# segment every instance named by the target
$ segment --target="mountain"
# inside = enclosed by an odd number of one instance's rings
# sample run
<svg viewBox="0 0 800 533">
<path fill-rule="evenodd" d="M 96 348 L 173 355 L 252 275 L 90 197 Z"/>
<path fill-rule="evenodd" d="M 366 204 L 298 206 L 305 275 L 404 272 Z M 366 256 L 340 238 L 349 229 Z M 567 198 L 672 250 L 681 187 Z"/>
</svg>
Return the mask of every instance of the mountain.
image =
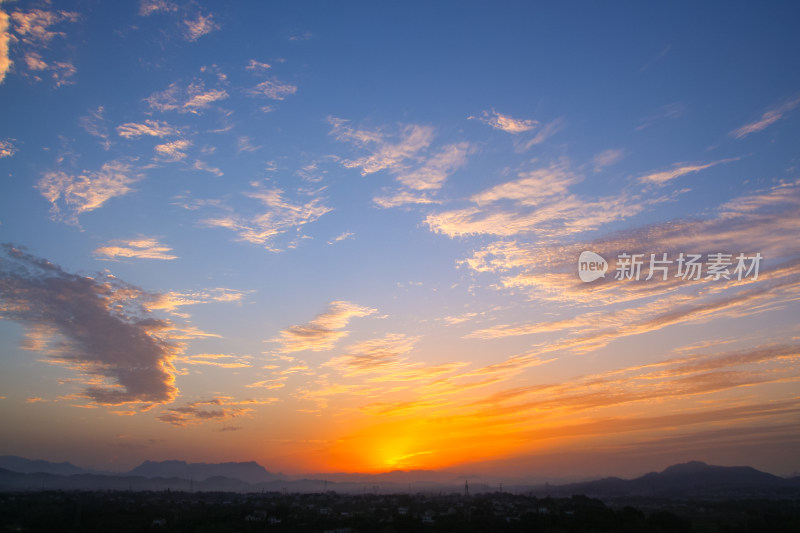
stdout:
<svg viewBox="0 0 800 533">
<path fill-rule="evenodd" d="M 383 493 L 422 492 L 462 493 L 465 478 L 447 477 L 436 471 L 397 471 L 379 474 L 333 474 L 313 479 L 289 479 L 269 472 L 255 462 L 209 464 L 178 461 L 145 462 L 125 474 L 100 474 L 88 472 L 68 463 L 52 463 L 5 456 L 3 464 L 12 465 L 26 472 L 0 466 L 0 491 L 35 490 L 112 490 L 155 491 L 258 492 L 287 491 L 300 493 L 330 491 L 357 493 L 376 490 Z M 506 485 L 508 490 L 542 496 L 566 497 L 579 494 L 600 498 L 635 497 L 728 499 L 745 498 L 800 498 L 800 477 L 782 478 L 747 467 L 723 467 L 694 461 L 669 467 L 660 472 L 653 472 L 634 479 L 608 478 L 587 482 L 562 485 Z M 472 494 L 497 491 L 497 484 L 476 482 L 468 483 Z M 47 469 L 60 470 L 67 474 L 42 471 Z"/>
<path fill-rule="evenodd" d="M 631 480 L 616 478 L 607 478 L 588 482 L 552 487 L 551 492 L 555 494 L 572 493 L 581 493 L 591 496 L 662 496 L 666 497 L 707 496 L 741 497 L 750 496 L 768 496 L 800 491 L 800 483 L 797 478 L 783 478 L 759 471 L 751 467 L 731 467 L 710 465 L 696 460 L 686 463 L 673 465 L 660 472 L 653 472 Z"/>
<path fill-rule="evenodd" d="M 32 460 L 16 456 L 0 456 L 0 468 L 20 473 L 44 473 L 62 475 L 70 475 L 74 474 L 87 473 L 88 471 L 78 467 L 68 462 L 54 463 L 42 460 Z"/>
<path fill-rule="evenodd" d="M 247 483 L 260 483 L 279 479 L 283 476 L 270 473 L 256 462 L 199 463 L 189 463 L 177 460 L 167 460 L 158 462 L 146 461 L 123 475 L 128 476 L 139 476 L 147 478 L 166 477 L 171 477 L 197 481 L 202 481 L 213 477 L 237 479 Z"/>
</svg>

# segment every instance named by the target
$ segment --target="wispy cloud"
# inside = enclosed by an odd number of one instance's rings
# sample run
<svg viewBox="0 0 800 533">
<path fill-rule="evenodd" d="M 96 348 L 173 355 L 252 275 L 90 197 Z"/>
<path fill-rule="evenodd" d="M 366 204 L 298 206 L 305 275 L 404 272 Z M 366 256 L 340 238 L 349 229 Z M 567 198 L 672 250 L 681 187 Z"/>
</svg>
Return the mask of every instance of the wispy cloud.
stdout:
<svg viewBox="0 0 800 533">
<path fill-rule="evenodd" d="M 207 34 L 220 29 L 220 26 L 213 20 L 213 16 L 211 14 L 205 15 L 199 14 L 193 19 L 187 19 L 182 22 L 186 28 L 185 34 L 188 41 L 194 41 Z"/>
<path fill-rule="evenodd" d="M 155 152 L 159 155 L 162 161 L 173 162 L 179 161 L 187 157 L 185 150 L 191 146 L 191 141 L 184 139 L 177 140 L 162 144 L 156 145 L 154 148 Z"/>
<path fill-rule="evenodd" d="M 296 93 L 297 87 L 293 85 L 273 80 L 268 80 L 258 84 L 256 86 L 246 90 L 246 93 L 251 96 L 261 96 L 275 100 L 283 100 L 285 97 Z"/>
<path fill-rule="evenodd" d="M 730 158 L 703 164 L 694 164 L 678 163 L 674 164 L 672 169 L 644 175 L 638 178 L 640 183 L 650 183 L 658 185 L 662 185 L 674 179 L 691 173 L 695 173 L 722 163 L 726 163 L 738 160 L 740 158 Z"/>
<path fill-rule="evenodd" d="M 14 143 L 15 139 L 6 138 L 8 139 L 0 139 L 0 158 L 10 157 L 14 155 L 18 150 Z"/>
<path fill-rule="evenodd" d="M 104 164 L 99 171 L 91 171 L 85 170 L 81 173 L 76 175 L 70 175 L 62 171 L 47 171 L 35 186 L 52 205 L 52 211 L 54 218 L 75 224 L 79 215 L 99 208 L 108 200 L 114 197 L 121 196 L 131 192 L 130 186 L 144 177 L 130 162 L 116 160 Z"/>
<path fill-rule="evenodd" d="M 360 168 L 363 176 L 389 168 L 400 170 L 405 170 L 404 164 L 408 159 L 416 157 L 419 152 L 429 147 L 434 135 L 433 128 L 428 126 L 412 125 L 403 126 L 397 136 L 397 140 L 378 130 L 374 131 L 355 129 L 348 125 L 348 121 L 329 116 L 329 122 L 332 126 L 331 134 L 338 140 L 352 143 L 369 153 L 365 156 L 352 160 L 343 160 L 342 165 L 348 168 Z"/>
<path fill-rule="evenodd" d="M 386 170 L 395 176 L 400 188 L 388 189 L 373 199 L 376 205 L 386 208 L 412 204 L 439 203 L 431 194 L 442 188 L 449 176 L 466 164 L 468 155 L 476 152 L 476 147 L 466 141 L 443 146 L 433 153 L 429 151 L 434 135 L 432 127 L 417 125 L 403 125 L 398 133 L 391 135 L 380 129 L 372 131 L 352 128 L 346 120 L 330 117 L 329 122 L 333 127 L 330 134 L 340 141 L 347 142 L 368 153 L 364 156 L 356 159 L 341 159 L 341 164 L 347 168 L 360 168 L 362 176 Z"/>
<path fill-rule="evenodd" d="M 102 259 L 115 260 L 122 258 L 151 259 L 166 260 L 177 259 L 177 256 L 171 254 L 172 249 L 169 247 L 160 243 L 157 238 L 147 237 L 139 237 L 134 239 L 120 239 L 112 241 L 107 245 L 94 250 L 94 255 Z"/>
<path fill-rule="evenodd" d="M 782 104 L 764 113 L 759 120 L 746 124 L 730 132 L 731 135 L 738 139 L 741 139 L 749 135 L 763 130 L 769 126 L 782 119 L 800 103 L 800 96 Z"/>
<path fill-rule="evenodd" d="M 208 226 L 226 228 L 237 233 L 239 240 L 265 246 L 270 251 L 282 251 L 274 242 L 277 237 L 292 230 L 298 231 L 304 226 L 315 221 L 333 209 L 324 205 L 323 199 L 317 196 L 306 202 L 294 202 L 286 198 L 284 191 L 276 188 L 270 189 L 263 189 L 259 187 L 255 191 L 245 193 L 246 196 L 260 202 L 267 209 L 252 215 L 231 212 L 221 217 L 203 219 L 202 223 Z"/>
<path fill-rule="evenodd" d="M 76 22 L 79 18 L 77 13 L 59 10 L 33 9 L 29 11 L 13 11 L 10 16 L 0 9 L 0 84 L 12 65 L 10 44 L 14 44 L 17 56 L 23 60 L 16 62 L 16 71 L 20 72 L 36 81 L 42 81 L 41 74 L 48 72 L 56 87 L 73 83 L 71 78 L 77 71 L 69 59 L 51 59 L 45 60 L 42 54 L 51 47 L 53 39 L 66 37 L 66 32 L 53 30 L 55 26 L 64 22 Z"/>
<path fill-rule="evenodd" d="M 141 0 L 140 2 L 139 15 L 144 16 L 148 16 L 154 13 L 161 12 L 174 12 L 178 9 L 176 5 L 168 0 Z"/>
<path fill-rule="evenodd" d="M 251 59 L 245 69 L 257 72 L 262 72 L 267 70 L 271 68 L 271 65 L 266 63 L 260 62 L 254 59 Z"/>
<path fill-rule="evenodd" d="M 161 421 L 180 427 L 186 427 L 208 422 L 219 422 L 229 420 L 252 412 L 255 405 L 267 405 L 277 402 L 277 398 L 237 401 L 230 397 L 220 396 L 205 400 L 200 400 L 192 402 L 180 407 L 166 409 L 164 413 L 157 417 Z"/>
<path fill-rule="evenodd" d="M 334 244 L 341 241 L 349 239 L 353 237 L 354 233 L 350 232 L 345 232 L 330 240 L 329 239 L 328 244 Z"/>
<path fill-rule="evenodd" d="M 389 334 L 384 337 L 358 343 L 347 348 L 345 354 L 332 359 L 326 364 L 342 369 L 346 375 L 357 375 L 361 374 L 382 373 L 395 369 L 399 363 L 403 360 L 405 355 L 412 350 L 418 338 L 410 337 L 403 334 Z"/>
<path fill-rule="evenodd" d="M 199 290 L 190 292 L 170 291 L 163 293 L 152 294 L 144 300 L 142 305 L 149 311 L 153 311 L 158 310 L 167 312 L 172 315 L 186 318 L 190 315 L 178 309 L 186 306 L 211 303 L 240 303 L 247 292 L 226 288 L 215 288 L 213 289 Z"/>
<path fill-rule="evenodd" d="M 12 65 L 9 55 L 9 43 L 10 39 L 9 28 L 9 16 L 4 10 L 0 9 L 0 84 L 2 84 L 8 71 L 9 71 Z"/>
<path fill-rule="evenodd" d="M 595 155 L 592 160 L 595 172 L 599 172 L 604 168 L 615 165 L 625 157 L 625 151 L 621 149 L 609 149 Z"/>
<path fill-rule="evenodd" d="M 104 110 L 104 106 L 99 106 L 95 109 L 90 111 L 88 115 L 81 117 L 80 122 L 81 127 L 89 134 L 98 138 L 101 139 L 101 144 L 106 151 L 110 150 L 111 144 L 108 128 L 105 123 Z"/>
<path fill-rule="evenodd" d="M 198 170 L 205 171 L 213 174 L 219 177 L 223 176 L 224 174 L 220 168 L 214 167 L 203 161 L 196 160 L 192 166 L 193 169 Z"/>
<path fill-rule="evenodd" d="M 482 112 L 480 116 L 476 117 L 472 116 L 468 119 L 476 119 L 496 129 L 504 131 L 508 133 L 515 134 L 521 133 L 533 130 L 540 125 L 538 121 L 530 119 L 515 119 L 508 115 L 504 115 L 499 113 L 493 109 Z"/>
<path fill-rule="evenodd" d="M 440 151 L 429 158 L 418 168 L 409 172 L 400 172 L 396 179 L 404 186 L 414 190 L 435 190 L 441 188 L 447 178 L 456 170 L 465 164 L 467 156 L 472 150 L 471 144 L 465 142 L 444 146 Z"/>
<path fill-rule="evenodd" d="M 143 293 L 140 289 L 122 283 L 111 277 L 92 278 L 66 272 L 58 266 L 10 245 L 2 245 L 3 256 L 0 260 L 0 317 L 22 323 L 38 336 L 37 346 L 53 361 L 67 366 L 90 379 L 81 396 L 100 404 L 146 403 L 157 404 L 171 402 L 177 394 L 173 376 L 171 360 L 182 348 L 169 340 L 169 332 L 174 326 L 168 321 L 153 316 L 136 301 Z"/>
<path fill-rule="evenodd" d="M 685 105 L 678 102 L 674 102 L 660 107 L 652 112 L 652 113 L 638 120 L 639 124 L 634 128 L 638 131 L 643 130 L 662 120 L 674 120 L 679 118 L 685 113 Z"/>
<path fill-rule="evenodd" d="M 181 363 L 189 365 L 210 366 L 228 369 L 251 368 L 252 364 L 246 360 L 234 355 L 222 354 L 197 354 L 195 355 L 179 356 L 174 359 L 175 364 Z"/>
<path fill-rule="evenodd" d="M 176 111 L 180 113 L 192 113 L 196 114 L 203 110 L 208 108 L 215 102 L 229 98 L 227 91 L 223 89 L 207 89 L 202 81 L 191 82 L 185 89 L 173 82 L 166 90 L 152 94 L 145 100 L 151 108 L 162 112 L 171 111 Z"/>
<path fill-rule="evenodd" d="M 157 137 L 165 137 L 179 134 L 180 130 L 168 124 L 167 122 L 147 119 L 142 123 L 135 123 L 131 122 L 120 125 L 116 129 L 119 136 L 130 139 L 146 135 Z"/>
<path fill-rule="evenodd" d="M 569 170 L 565 163 L 529 171 L 518 172 L 518 179 L 507 182 L 473 195 L 469 200 L 475 205 L 459 209 L 430 214 L 424 220 L 432 231 L 452 237 L 482 234 L 506 236 L 531 232 L 546 237 L 564 236 L 595 229 L 607 223 L 627 218 L 639 213 L 650 203 L 663 200 L 659 198 L 645 199 L 637 195 L 624 192 L 613 196 L 599 197 L 590 200 L 584 199 L 570 192 L 570 187 L 583 178 Z"/>
<path fill-rule="evenodd" d="M 281 344 L 281 351 L 285 353 L 303 351 L 324 351 L 332 349 L 337 341 L 348 334 L 344 329 L 352 318 L 368 316 L 375 313 L 376 309 L 361 306 L 345 301 L 335 301 L 330 303 L 327 311 L 318 315 L 310 322 L 305 324 L 292 326 L 282 331 L 279 337 L 272 340 Z"/>
</svg>

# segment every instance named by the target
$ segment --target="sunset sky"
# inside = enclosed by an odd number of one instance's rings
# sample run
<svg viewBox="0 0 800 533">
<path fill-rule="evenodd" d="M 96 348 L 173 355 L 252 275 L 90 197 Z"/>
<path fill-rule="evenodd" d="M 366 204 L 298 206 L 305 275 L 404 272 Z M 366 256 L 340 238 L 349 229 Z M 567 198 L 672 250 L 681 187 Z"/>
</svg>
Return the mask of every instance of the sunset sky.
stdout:
<svg viewBox="0 0 800 533">
<path fill-rule="evenodd" d="M 404 2 L 0 1 L 0 243 L 0 453 L 122 471 L 149 460 L 251 461 L 289 474 L 427 469 L 515 476 L 635 475 L 692 459 L 727 465 L 750 465 L 782 476 L 800 472 L 800 5 L 794 2 Z M 605 278 L 581 282 L 577 260 L 583 251 L 596 252 L 609 263 Z M 642 254 L 641 277 L 622 276 L 625 255 Z M 692 253 L 702 272 L 686 276 L 683 263 Z"/>
</svg>

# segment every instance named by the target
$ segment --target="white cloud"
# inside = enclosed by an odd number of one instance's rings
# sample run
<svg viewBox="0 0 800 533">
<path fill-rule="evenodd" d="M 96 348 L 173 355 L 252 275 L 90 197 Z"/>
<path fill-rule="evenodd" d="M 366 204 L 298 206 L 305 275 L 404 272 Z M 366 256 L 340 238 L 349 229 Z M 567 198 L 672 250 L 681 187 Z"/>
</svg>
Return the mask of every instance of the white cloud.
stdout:
<svg viewBox="0 0 800 533">
<path fill-rule="evenodd" d="M 191 41 L 194 41 L 205 35 L 221 28 L 217 23 L 215 23 L 211 14 L 204 16 L 202 14 L 198 14 L 194 20 L 186 19 L 183 22 L 186 27 L 186 38 Z"/>
<path fill-rule="evenodd" d="M 151 237 L 140 237 L 133 239 L 120 239 L 109 242 L 106 246 L 100 247 L 94 250 L 94 254 L 101 259 L 116 260 L 123 258 L 150 259 L 167 260 L 177 259 L 177 256 L 171 254 L 172 250 L 171 248 L 159 242 L 158 239 Z"/>
<path fill-rule="evenodd" d="M 625 156 L 624 150 L 620 149 L 609 149 L 595 155 L 592 161 L 594 165 L 594 171 L 598 172 L 605 168 L 613 165 L 622 160 Z"/>
<path fill-rule="evenodd" d="M 497 112 L 493 109 L 489 111 L 483 111 L 480 117 L 468 117 L 471 119 L 476 119 L 496 129 L 504 131 L 508 133 L 515 134 L 521 133 L 533 130 L 538 126 L 539 122 L 531 119 L 515 119 L 508 115 L 504 115 Z"/>
<path fill-rule="evenodd" d="M 9 28 L 9 16 L 4 10 L 0 9 L 0 84 L 2 84 L 8 71 L 10 70 L 12 63 L 9 57 L 9 43 L 10 39 Z"/>
<path fill-rule="evenodd" d="M 0 158 L 9 157 L 13 156 L 18 150 L 14 144 L 15 139 L 0 139 Z"/>
<path fill-rule="evenodd" d="M 639 177 L 638 179 L 640 183 L 650 183 L 658 185 L 662 185 L 667 182 L 690 173 L 695 173 L 722 163 L 732 162 L 740 158 L 731 158 L 729 159 L 720 160 L 705 164 L 692 164 L 678 163 L 674 164 L 672 169 L 653 173 Z"/>
<path fill-rule="evenodd" d="M 190 147 L 192 143 L 189 140 L 182 139 L 162 144 L 156 145 L 154 149 L 158 155 L 162 156 L 162 160 L 172 162 L 183 160 L 187 155 L 184 150 Z"/>
<path fill-rule="evenodd" d="M 764 113 L 759 120 L 744 125 L 729 133 L 739 139 L 741 139 L 753 133 L 761 131 L 776 122 L 782 119 L 800 103 L 800 97 L 799 97 L 784 103 L 779 106 Z"/>
<path fill-rule="evenodd" d="M 135 123 L 131 122 L 120 125 L 116 128 L 119 136 L 130 139 L 145 135 L 157 137 L 164 137 L 179 134 L 180 130 L 170 125 L 166 122 L 147 119 L 142 123 Z"/>
<path fill-rule="evenodd" d="M 204 83 L 200 81 L 192 82 L 185 90 L 176 83 L 172 83 L 166 90 L 152 94 L 145 100 L 151 108 L 162 112 L 171 111 L 177 111 L 181 113 L 196 113 L 207 108 L 216 101 L 227 99 L 230 95 L 223 89 L 216 89 L 206 90 Z"/>
<path fill-rule="evenodd" d="M 286 198 L 284 191 L 274 188 L 272 189 L 258 189 L 253 192 L 244 193 L 247 197 L 257 200 L 268 209 L 264 211 L 248 215 L 237 213 L 229 213 L 221 217 L 207 218 L 202 221 L 207 226 L 226 228 L 237 233 L 239 240 L 265 246 L 269 250 L 275 252 L 282 251 L 274 242 L 279 236 L 285 234 L 291 230 L 299 231 L 305 225 L 313 222 L 333 209 L 325 205 L 322 197 L 314 197 L 306 202 L 297 202 Z"/>
<path fill-rule="evenodd" d="M 250 96 L 263 96 L 275 100 L 283 100 L 285 97 L 296 93 L 297 87 L 293 85 L 274 81 L 267 80 L 246 91 Z"/>
<path fill-rule="evenodd" d="M 130 185 L 144 178 L 130 163 L 118 159 L 104 164 L 100 170 L 96 171 L 85 170 L 77 175 L 70 175 L 62 171 L 47 171 L 35 186 L 52 205 L 52 211 L 55 218 L 76 224 L 78 215 L 98 208 L 111 198 L 124 195 L 131 191 Z"/>
<path fill-rule="evenodd" d="M 282 344 L 281 351 L 285 353 L 303 351 L 327 351 L 334 347 L 337 341 L 348 334 L 344 329 L 352 318 L 368 316 L 377 312 L 376 309 L 361 306 L 345 301 L 334 301 L 329 304 L 327 311 L 316 316 L 311 322 L 301 325 L 292 326 L 282 331 L 279 337 L 272 341 Z"/>
</svg>

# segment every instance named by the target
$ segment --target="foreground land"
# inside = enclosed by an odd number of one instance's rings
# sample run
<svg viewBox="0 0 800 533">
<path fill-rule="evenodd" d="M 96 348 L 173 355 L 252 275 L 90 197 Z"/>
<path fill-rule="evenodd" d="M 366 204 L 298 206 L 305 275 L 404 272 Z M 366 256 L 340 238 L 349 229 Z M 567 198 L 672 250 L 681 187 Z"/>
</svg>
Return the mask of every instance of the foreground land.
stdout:
<svg viewBox="0 0 800 533">
<path fill-rule="evenodd" d="M 437 532 L 726 532 L 800 532 L 800 500 L 764 500 L 708 501 L 646 499 L 619 499 L 605 502 L 583 496 L 564 498 L 544 498 L 499 492 L 469 496 L 461 494 L 428 494 L 402 495 L 317 493 L 312 494 L 260 493 L 243 494 L 223 493 L 92 491 L 35 491 L 0 493 L 0 531 L 49 532 L 131 532 L 148 531 L 171 532 L 329 532 L 334 533 L 424 531 Z"/>
</svg>

